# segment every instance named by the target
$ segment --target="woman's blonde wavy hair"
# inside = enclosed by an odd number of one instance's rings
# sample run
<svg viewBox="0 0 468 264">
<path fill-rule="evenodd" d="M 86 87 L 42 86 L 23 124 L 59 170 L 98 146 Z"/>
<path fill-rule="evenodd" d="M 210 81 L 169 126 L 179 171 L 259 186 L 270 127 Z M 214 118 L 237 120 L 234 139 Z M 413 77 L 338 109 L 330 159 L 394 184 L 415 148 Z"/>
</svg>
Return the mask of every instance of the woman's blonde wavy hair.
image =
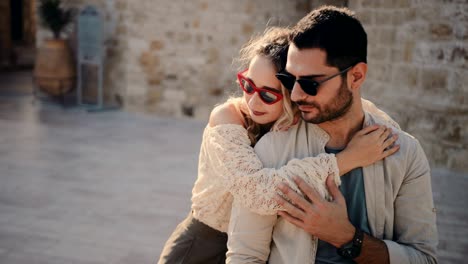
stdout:
<svg viewBox="0 0 468 264">
<path fill-rule="evenodd" d="M 241 48 L 239 57 L 234 61 L 239 65 L 238 70 L 240 71 L 247 68 L 254 57 L 259 55 L 264 56 L 272 62 L 275 67 L 277 72 L 283 70 L 286 64 L 286 60 L 289 43 L 288 38 L 290 32 L 290 28 L 270 27 L 262 34 L 252 38 Z M 232 97 L 227 101 L 232 103 L 240 113 L 244 116 L 245 122 L 249 137 L 253 146 L 266 133 L 270 131 L 277 131 L 286 130 L 297 121 L 298 111 L 296 106 L 291 104 L 290 95 L 288 90 L 281 86 L 281 91 L 283 95 L 283 113 L 275 122 L 268 124 L 259 124 L 254 122 L 250 116 L 245 100 L 241 97 Z"/>
</svg>

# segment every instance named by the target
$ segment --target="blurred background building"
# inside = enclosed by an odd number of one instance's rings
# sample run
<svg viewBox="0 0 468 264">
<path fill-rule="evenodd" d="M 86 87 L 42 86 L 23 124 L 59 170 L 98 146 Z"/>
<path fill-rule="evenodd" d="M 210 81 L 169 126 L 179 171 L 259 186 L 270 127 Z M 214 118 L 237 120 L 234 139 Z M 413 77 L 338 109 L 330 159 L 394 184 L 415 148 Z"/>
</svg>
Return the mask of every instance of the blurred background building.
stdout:
<svg viewBox="0 0 468 264">
<path fill-rule="evenodd" d="M 242 45 L 254 34 L 262 32 L 267 25 L 284 26 L 292 25 L 313 8 L 322 4 L 331 4 L 348 7 L 355 11 L 367 30 L 369 42 L 369 77 L 363 89 L 364 96 L 373 101 L 398 121 L 404 129 L 420 140 L 432 164 L 462 171 L 468 171 L 468 65 L 468 5 L 465 0 L 440 1 L 400 0 L 396 1 L 378 0 L 323 1 L 305 0 L 218 1 L 214 0 L 182 1 L 126 0 L 64 0 L 66 6 L 78 8 L 86 4 L 96 5 L 103 13 L 105 18 L 105 86 L 106 100 L 121 105 L 126 110 L 178 117 L 186 116 L 206 120 L 213 106 L 221 102 L 238 90 L 234 81 L 237 68 L 232 63 Z M 2 0 L 0 4 L 0 66 L 32 64 L 34 47 L 51 35 L 37 22 L 35 8 L 38 0 Z M 76 39 L 75 30 L 72 26 L 68 31 L 72 46 Z"/>
</svg>

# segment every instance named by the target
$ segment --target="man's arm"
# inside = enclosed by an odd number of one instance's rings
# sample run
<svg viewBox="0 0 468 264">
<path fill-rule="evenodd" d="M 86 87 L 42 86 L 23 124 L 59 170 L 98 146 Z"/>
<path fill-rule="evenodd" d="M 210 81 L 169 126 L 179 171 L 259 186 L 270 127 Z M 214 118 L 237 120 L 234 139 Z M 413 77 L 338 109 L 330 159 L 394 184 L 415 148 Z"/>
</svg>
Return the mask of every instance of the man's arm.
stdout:
<svg viewBox="0 0 468 264">
<path fill-rule="evenodd" d="M 364 234 L 364 237 L 361 252 L 360 254 L 354 261 L 358 263 L 375 263 L 388 264 L 390 263 L 389 254 L 387 247 L 385 242 L 379 239 L 373 237 L 367 234 Z"/>
<path fill-rule="evenodd" d="M 431 186 L 430 169 L 427 159 L 422 148 L 416 139 L 411 138 L 408 143 L 409 147 L 406 158 L 408 161 L 405 177 L 395 197 L 394 204 L 394 235 L 392 240 L 384 240 L 388 249 L 391 263 L 437 263 L 436 251 L 438 240 L 436 224 L 436 216 L 433 201 L 433 195 Z"/>
</svg>

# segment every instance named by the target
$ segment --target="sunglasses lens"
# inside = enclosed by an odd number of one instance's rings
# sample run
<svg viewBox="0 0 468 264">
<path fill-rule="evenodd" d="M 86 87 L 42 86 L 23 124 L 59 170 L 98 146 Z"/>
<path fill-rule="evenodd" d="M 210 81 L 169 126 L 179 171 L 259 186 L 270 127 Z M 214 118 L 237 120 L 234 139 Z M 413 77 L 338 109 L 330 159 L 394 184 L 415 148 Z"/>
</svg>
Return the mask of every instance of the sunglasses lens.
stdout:
<svg viewBox="0 0 468 264">
<path fill-rule="evenodd" d="M 260 90 L 262 91 L 259 91 L 260 98 L 266 103 L 270 104 L 276 102 L 278 100 L 278 96 L 270 92 L 265 90 Z"/>
<path fill-rule="evenodd" d="M 309 80 L 305 80 L 303 79 L 298 81 L 303 91 L 308 94 L 312 96 L 316 96 L 319 84 L 317 81 Z"/>
<path fill-rule="evenodd" d="M 243 89 L 247 94 L 251 94 L 255 91 L 252 86 L 247 80 L 243 79 L 241 79 L 240 82 L 241 86 Z"/>
<path fill-rule="evenodd" d="M 285 74 L 277 74 L 276 76 L 277 78 L 282 84 L 285 88 L 291 91 L 293 88 L 296 80 L 294 76 L 290 76 Z"/>
</svg>

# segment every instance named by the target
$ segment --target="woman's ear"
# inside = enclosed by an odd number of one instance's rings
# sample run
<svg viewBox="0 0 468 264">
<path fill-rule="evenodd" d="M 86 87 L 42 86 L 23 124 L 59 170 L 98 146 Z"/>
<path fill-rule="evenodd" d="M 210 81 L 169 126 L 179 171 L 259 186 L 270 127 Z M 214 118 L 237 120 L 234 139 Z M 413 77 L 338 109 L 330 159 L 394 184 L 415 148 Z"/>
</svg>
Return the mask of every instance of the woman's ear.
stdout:
<svg viewBox="0 0 468 264">
<path fill-rule="evenodd" d="M 349 86 L 352 90 L 360 88 L 366 78 L 367 70 L 367 64 L 363 62 L 361 62 L 353 66 L 353 67 L 350 71 L 348 77 L 349 82 Z"/>
</svg>

